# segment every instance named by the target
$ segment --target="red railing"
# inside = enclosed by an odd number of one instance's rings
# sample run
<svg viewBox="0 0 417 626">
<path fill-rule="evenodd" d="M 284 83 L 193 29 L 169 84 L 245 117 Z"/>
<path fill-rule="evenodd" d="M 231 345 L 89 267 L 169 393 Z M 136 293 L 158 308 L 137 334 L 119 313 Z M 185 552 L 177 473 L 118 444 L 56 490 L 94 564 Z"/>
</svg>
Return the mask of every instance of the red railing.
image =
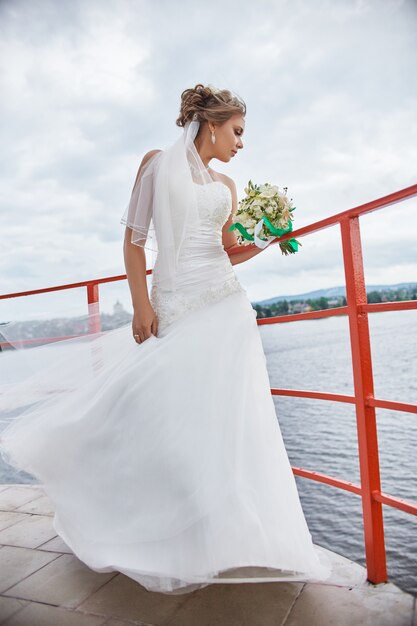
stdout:
<svg viewBox="0 0 417 626">
<path fill-rule="evenodd" d="M 338 308 L 258 319 L 258 325 L 283 323 L 348 314 L 354 387 L 354 396 L 322 392 L 271 388 L 271 394 L 276 395 L 308 398 L 355 404 L 356 412 L 360 474 L 360 485 L 304 468 L 292 467 L 294 474 L 351 492 L 361 496 L 364 525 L 364 537 L 368 580 L 374 583 L 387 582 L 386 556 L 382 508 L 383 504 L 417 516 L 417 504 L 382 492 L 381 488 L 376 420 L 376 408 L 389 409 L 417 414 L 417 405 L 374 398 L 374 389 L 368 313 L 385 311 L 417 309 L 417 301 L 392 302 L 368 304 L 365 285 L 359 217 L 365 214 L 413 197 L 417 194 L 417 184 L 392 194 L 334 215 L 289 233 L 274 241 L 271 245 L 292 237 L 298 238 L 329 227 L 340 225 L 346 286 L 347 305 Z M 86 287 L 89 310 L 91 317 L 89 332 L 101 331 L 98 313 L 100 284 L 127 279 L 125 275 L 111 277 L 11 294 L 0 295 L 0 299 L 25 296 L 67 289 Z M 241 248 L 228 251 L 231 255 L 241 252 Z M 146 270 L 149 275 L 153 270 Z"/>
</svg>

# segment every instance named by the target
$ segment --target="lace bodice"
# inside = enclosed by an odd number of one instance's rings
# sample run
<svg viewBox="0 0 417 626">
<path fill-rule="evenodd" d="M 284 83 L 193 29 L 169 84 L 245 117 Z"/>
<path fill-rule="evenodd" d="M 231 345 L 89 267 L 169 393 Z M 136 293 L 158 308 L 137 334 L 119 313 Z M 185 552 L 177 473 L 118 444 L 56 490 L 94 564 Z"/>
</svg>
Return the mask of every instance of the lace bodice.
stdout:
<svg viewBox="0 0 417 626">
<path fill-rule="evenodd" d="M 200 216 L 204 218 L 215 227 L 222 228 L 230 213 L 231 209 L 231 193 L 230 188 L 220 181 L 213 181 L 213 183 L 202 185 L 197 185 L 199 193 L 198 204 L 199 212 Z"/>
<path fill-rule="evenodd" d="M 179 258 L 176 291 L 167 291 L 153 284 L 150 295 L 151 303 L 158 317 L 158 329 L 160 330 L 189 311 L 199 308 L 237 291 L 246 292 L 237 279 L 228 255 L 222 245 L 222 228 L 230 215 L 232 204 L 231 192 L 228 186 L 218 180 L 205 185 L 196 184 L 198 209 L 201 220 L 201 226 L 197 232 L 191 230 L 186 234 Z M 157 268 L 158 257 L 155 263 Z"/>
</svg>

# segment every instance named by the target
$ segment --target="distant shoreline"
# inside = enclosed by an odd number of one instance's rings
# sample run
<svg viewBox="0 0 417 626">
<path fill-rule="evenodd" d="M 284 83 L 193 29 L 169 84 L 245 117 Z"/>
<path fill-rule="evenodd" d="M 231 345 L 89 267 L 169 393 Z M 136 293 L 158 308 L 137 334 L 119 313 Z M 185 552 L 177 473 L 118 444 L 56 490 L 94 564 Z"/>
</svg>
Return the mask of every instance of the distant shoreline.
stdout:
<svg viewBox="0 0 417 626">
<path fill-rule="evenodd" d="M 291 296 L 282 296 L 252 303 L 253 308 L 257 311 L 257 318 L 264 318 L 323 310 L 330 308 L 335 308 L 346 306 L 346 291 L 344 287 L 336 287 L 330 289 L 317 291 Z M 367 299 L 368 303 L 392 302 L 413 300 L 417 300 L 417 283 L 405 283 L 398 285 L 376 286 L 369 286 L 367 289 Z"/>
</svg>

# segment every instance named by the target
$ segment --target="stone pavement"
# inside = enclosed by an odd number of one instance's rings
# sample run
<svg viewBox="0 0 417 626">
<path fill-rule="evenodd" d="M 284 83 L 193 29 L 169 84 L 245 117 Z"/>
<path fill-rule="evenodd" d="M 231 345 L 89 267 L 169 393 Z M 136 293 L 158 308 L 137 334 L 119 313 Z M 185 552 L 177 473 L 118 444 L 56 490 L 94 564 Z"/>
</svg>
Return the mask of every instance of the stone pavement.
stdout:
<svg viewBox="0 0 417 626">
<path fill-rule="evenodd" d="M 0 485 L 0 624 L 10 626 L 121 626 L 130 624 L 155 626 L 417 626 L 416 599 L 390 583 L 376 586 L 366 582 L 365 570 L 360 566 L 334 553 L 326 551 L 334 565 L 337 578 L 326 584 L 296 582 L 236 583 L 217 583 L 188 594 L 170 595 L 150 592 L 128 577 L 118 572 L 98 573 L 90 569 L 77 558 L 55 532 L 52 526 L 53 508 L 41 485 Z"/>
</svg>

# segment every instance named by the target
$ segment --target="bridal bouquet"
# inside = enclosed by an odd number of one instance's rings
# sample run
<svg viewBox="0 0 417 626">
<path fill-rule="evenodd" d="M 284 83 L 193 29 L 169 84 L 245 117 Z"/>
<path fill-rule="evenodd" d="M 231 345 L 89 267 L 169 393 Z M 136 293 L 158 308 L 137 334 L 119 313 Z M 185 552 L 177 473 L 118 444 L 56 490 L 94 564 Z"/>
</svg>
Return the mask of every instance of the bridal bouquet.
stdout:
<svg viewBox="0 0 417 626">
<path fill-rule="evenodd" d="M 233 217 L 233 223 L 228 231 L 239 230 L 237 237 L 239 245 L 247 245 L 253 242 L 259 247 L 264 248 L 274 239 L 292 231 L 292 212 L 296 207 L 292 207 L 292 199 L 288 199 L 286 186 L 282 193 L 277 186 L 266 183 L 262 185 L 254 185 L 250 179 L 245 190 L 246 197 L 239 201 L 239 206 Z M 279 243 L 281 251 L 284 255 L 295 253 L 302 244 L 293 238 Z"/>
</svg>

